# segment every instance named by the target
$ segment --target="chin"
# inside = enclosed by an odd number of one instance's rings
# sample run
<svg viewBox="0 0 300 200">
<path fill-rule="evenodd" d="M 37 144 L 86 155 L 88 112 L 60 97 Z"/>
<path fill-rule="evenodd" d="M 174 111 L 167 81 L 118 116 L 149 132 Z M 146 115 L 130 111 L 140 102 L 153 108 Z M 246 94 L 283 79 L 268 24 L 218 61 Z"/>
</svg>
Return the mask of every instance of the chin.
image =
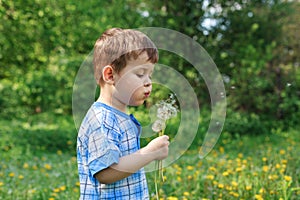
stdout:
<svg viewBox="0 0 300 200">
<path fill-rule="evenodd" d="M 142 100 L 138 101 L 134 101 L 130 102 L 130 106 L 138 106 L 142 105 L 145 101 L 146 100 Z"/>
</svg>

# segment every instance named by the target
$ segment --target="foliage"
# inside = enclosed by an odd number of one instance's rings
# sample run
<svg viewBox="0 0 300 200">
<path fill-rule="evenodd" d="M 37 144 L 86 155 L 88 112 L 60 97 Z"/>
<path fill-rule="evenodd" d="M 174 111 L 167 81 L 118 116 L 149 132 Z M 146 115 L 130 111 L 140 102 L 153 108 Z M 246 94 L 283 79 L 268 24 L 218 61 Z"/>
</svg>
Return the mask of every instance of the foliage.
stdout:
<svg viewBox="0 0 300 200">
<path fill-rule="evenodd" d="M 74 126 L 72 117 L 63 115 L 43 113 L 29 117 L 25 120 L 14 120 L 10 121 L 2 120 L 0 121 L 1 129 L 0 133 L 1 139 L 1 147 L 0 151 L 4 152 L 7 151 L 11 151 L 16 153 L 20 153 L 20 155 L 27 150 L 32 151 L 37 151 L 41 150 L 51 152 L 55 152 L 58 150 L 73 152 L 75 148 L 77 132 Z"/>
<path fill-rule="evenodd" d="M 279 120 L 284 128 L 295 125 L 299 117 L 299 87 L 300 83 L 299 66 L 299 38 L 297 31 L 299 24 L 299 3 L 295 1 L 184 1 L 180 2 L 139 0 L 135 1 L 85 1 L 67 1 L 51 2 L 43 0 L 28 1 L 14 1 L 2 0 L 0 4 L 0 93 L 0 117 L 6 119 L 25 118 L 29 115 L 45 112 L 72 114 L 72 89 L 77 70 L 88 53 L 92 50 L 94 42 L 104 30 L 111 27 L 134 28 L 149 26 L 157 26 L 176 30 L 189 36 L 200 43 L 212 57 L 223 75 L 226 88 L 228 106 L 233 112 L 229 121 L 233 121 L 240 115 L 247 119 L 270 121 Z M 210 96 L 204 81 L 200 77 L 197 71 L 184 59 L 165 51 L 160 50 L 160 63 L 172 67 L 183 75 L 194 89 L 201 103 L 201 107 L 209 108 Z M 162 96 L 167 95 L 168 89 L 154 88 L 153 97 L 146 106 L 149 106 Z M 243 131 L 234 129 L 229 132 Z M 174 81 L 171 77 L 170 84 Z M 211 21 L 211 25 L 206 24 Z"/>
<path fill-rule="evenodd" d="M 226 85 L 229 105 L 233 110 L 244 113 L 249 113 L 249 117 L 256 115 L 263 119 L 274 120 L 281 120 L 290 125 L 294 118 L 299 112 L 299 92 L 299 70 L 297 66 L 299 65 L 299 57 L 291 54 L 289 55 L 283 52 L 290 51 L 296 51 L 299 41 L 294 35 L 294 30 L 286 31 L 286 27 L 290 27 L 292 23 L 295 25 L 295 18 L 299 10 L 299 4 L 295 2 L 291 3 L 278 1 L 244 1 L 247 3 L 242 3 L 234 1 L 218 1 L 222 6 L 222 12 L 213 14 L 213 18 L 217 18 L 218 24 L 209 33 L 219 41 L 212 48 L 218 49 L 216 52 L 215 61 L 227 79 Z M 285 38 L 293 38 L 288 45 Z M 288 98 L 285 93 L 289 93 Z"/>
</svg>

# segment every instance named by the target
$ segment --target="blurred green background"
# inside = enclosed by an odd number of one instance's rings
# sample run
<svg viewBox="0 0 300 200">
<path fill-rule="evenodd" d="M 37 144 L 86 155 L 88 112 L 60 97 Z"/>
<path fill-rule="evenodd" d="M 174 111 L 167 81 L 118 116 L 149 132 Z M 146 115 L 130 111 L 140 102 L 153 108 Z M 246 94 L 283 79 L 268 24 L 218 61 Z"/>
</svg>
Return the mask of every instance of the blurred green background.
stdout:
<svg viewBox="0 0 300 200">
<path fill-rule="evenodd" d="M 225 152 L 229 151 L 232 157 L 242 157 L 237 153 L 251 154 L 256 149 L 248 150 L 259 143 L 261 148 L 254 155 L 259 155 L 255 165 L 274 166 L 274 162 L 282 162 L 277 158 L 270 158 L 276 154 L 264 153 L 264 144 L 268 144 L 270 149 L 284 157 L 283 164 L 290 162 L 293 166 L 282 172 L 293 176 L 294 183 L 289 195 L 299 187 L 299 171 L 297 161 L 299 150 L 300 86 L 300 5 L 299 1 L 267 0 L 240 0 L 236 1 L 226 0 L 209 1 L 205 0 L 170 1 L 148 0 L 131 0 L 79 1 L 75 0 L 53 1 L 40 0 L 22 1 L 0 0 L 0 180 L 0 199 L 9 199 L 7 193 L 13 199 L 54 199 L 59 195 L 60 199 L 78 198 L 78 187 L 76 165 L 76 138 L 77 134 L 72 115 L 72 96 L 73 86 L 77 71 L 88 54 L 92 51 L 95 40 L 107 29 L 113 27 L 129 28 L 152 27 L 162 27 L 178 31 L 189 36 L 203 46 L 215 62 L 224 80 L 227 99 L 227 115 L 220 144 L 225 146 Z M 200 146 L 210 120 L 210 97 L 205 83 L 194 68 L 187 61 L 160 49 L 160 63 L 171 66 L 185 76 L 197 94 L 201 109 L 200 124 L 197 136 L 190 149 L 195 151 Z M 149 123 L 148 108 L 157 100 L 168 97 L 170 90 L 154 87 L 154 91 L 150 100 L 143 106 L 131 109 L 142 123 Z M 266 181 L 261 179 L 246 198 L 253 197 Z M 178 127 L 178 119 L 169 122 L 166 132 L 175 132 Z M 213 187 L 203 182 L 203 193 Z M 224 148 L 219 146 L 220 150 L 220 160 L 224 155 Z M 281 187 L 281 182 L 274 182 L 273 188 Z M 193 159 L 198 157 L 193 154 L 186 160 Z M 11 192 L 14 187 L 18 188 L 18 193 Z M 252 181 L 245 176 L 245 184 Z M 199 176 L 198 183 L 206 179 Z M 290 175 L 283 180 L 291 181 Z M 269 157 L 261 160 L 260 155 Z M 177 195 L 175 188 L 171 194 Z M 183 187 L 181 192 L 190 189 Z M 197 185 L 194 191 L 200 191 Z M 294 200 L 298 194 L 293 193 Z M 239 195 L 245 190 L 241 188 Z M 244 147 L 239 140 L 244 141 Z M 24 185 L 24 175 L 27 179 Z M 171 185 L 165 192 L 171 190 Z M 249 172 L 254 172 L 252 167 Z"/>
<path fill-rule="evenodd" d="M 42 114 L 64 116 L 70 116 L 72 112 L 72 88 L 77 71 L 82 62 L 92 49 L 95 41 L 104 30 L 113 27 L 131 28 L 148 27 L 162 27 L 176 30 L 191 37 L 204 47 L 215 62 L 224 78 L 228 103 L 227 118 L 224 130 L 234 134 L 258 134 L 269 133 L 271 129 L 278 128 L 285 129 L 297 125 L 299 117 L 300 97 L 299 47 L 300 43 L 299 24 L 299 3 L 295 1 L 212 1 L 161 1 L 46 1 L 41 0 L 29 1 L 13 1 L 1 0 L 0 5 L 0 16 L 1 20 L 0 29 L 0 120 L 20 120 L 29 122 L 32 116 Z M 166 52 L 160 51 L 160 63 L 172 66 L 187 78 L 198 94 L 201 109 L 210 109 L 210 99 L 205 84 L 195 69 L 182 59 L 174 59 Z"/>
</svg>

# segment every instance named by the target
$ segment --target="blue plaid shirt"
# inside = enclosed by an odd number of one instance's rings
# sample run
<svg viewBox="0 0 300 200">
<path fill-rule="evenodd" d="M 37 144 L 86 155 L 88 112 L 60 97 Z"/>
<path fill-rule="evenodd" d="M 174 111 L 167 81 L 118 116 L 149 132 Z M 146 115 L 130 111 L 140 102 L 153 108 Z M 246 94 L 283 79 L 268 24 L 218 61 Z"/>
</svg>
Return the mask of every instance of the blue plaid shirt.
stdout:
<svg viewBox="0 0 300 200">
<path fill-rule="evenodd" d="M 140 147 L 139 140 L 141 127 L 138 121 L 132 115 L 128 115 L 102 103 L 98 102 L 95 102 L 88 111 L 80 127 L 77 140 L 77 152 L 78 168 L 80 184 L 80 200 L 87 200 L 112 199 L 127 199 L 134 200 L 149 199 L 147 183 L 144 169 L 141 169 L 128 177 L 111 184 L 102 184 L 93 176 L 98 172 L 118 162 L 120 157 L 136 152 Z"/>
</svg>

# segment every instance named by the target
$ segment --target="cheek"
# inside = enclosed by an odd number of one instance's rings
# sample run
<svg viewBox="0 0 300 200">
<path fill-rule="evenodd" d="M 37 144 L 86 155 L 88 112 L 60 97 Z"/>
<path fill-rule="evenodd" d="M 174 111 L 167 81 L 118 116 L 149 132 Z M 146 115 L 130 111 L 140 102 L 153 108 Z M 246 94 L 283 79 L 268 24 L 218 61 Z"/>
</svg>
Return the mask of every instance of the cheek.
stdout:
<svg viewBox="0 0 300 200">
<path fill-rule="evenodd" d="M 116 97 L 127 103 L 129 103 L 130 100 L 143 85 L 142 81 L 137 76 L 135 79 L 134 75 L 123 76 L 120 80 L 119 79 L 115 86 L 116 89 L 115 94 Z"/>
</svg>

